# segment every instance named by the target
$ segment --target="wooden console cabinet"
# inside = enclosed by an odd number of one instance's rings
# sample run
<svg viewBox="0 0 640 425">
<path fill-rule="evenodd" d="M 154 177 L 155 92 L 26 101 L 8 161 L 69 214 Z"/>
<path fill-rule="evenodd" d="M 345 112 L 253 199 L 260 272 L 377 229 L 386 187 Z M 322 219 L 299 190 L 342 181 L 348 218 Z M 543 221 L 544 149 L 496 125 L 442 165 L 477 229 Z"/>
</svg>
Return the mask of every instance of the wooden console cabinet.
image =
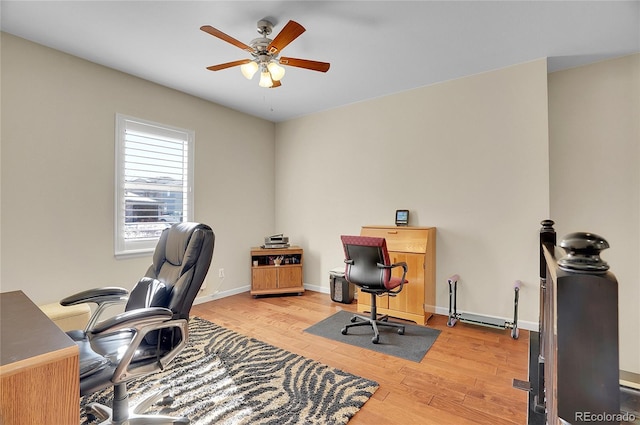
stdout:
<svg viewBox="0 0 640 425">
<path fill-rule="evenodd" d="M 252 277 L 250 294 L 254 296 L 272 294 L 299 293 L 300 295 L 304 292 L 303 281 L 303 250 L 297 246 L 292 246 L 288 248 L 278 249 L 253 247 L 251 250 Z M 276 265 L 278 257 L 281 259 L 281 265 Z"/>
<path fill-rule="evenodd" d="M 423 326 L 435 311 L 436 298 L 435 285 L 435 279 L 436 227 L 374 226 L 362 226 L 361 236 L 385 237 L 391 263 L 406 262 L 408 266 L 406 278 L 409 283 L 405 285 L 402 291 L 396 297 L 382 296 L 377 299 L 377 309 L 378 313 L 413 321 Z M 369 294 L 358 292 L 358 312 L 370 311 L 370 298 Z M 401 270 L 397 269 L 393 272 L 401 276 Z"/>
</svg>

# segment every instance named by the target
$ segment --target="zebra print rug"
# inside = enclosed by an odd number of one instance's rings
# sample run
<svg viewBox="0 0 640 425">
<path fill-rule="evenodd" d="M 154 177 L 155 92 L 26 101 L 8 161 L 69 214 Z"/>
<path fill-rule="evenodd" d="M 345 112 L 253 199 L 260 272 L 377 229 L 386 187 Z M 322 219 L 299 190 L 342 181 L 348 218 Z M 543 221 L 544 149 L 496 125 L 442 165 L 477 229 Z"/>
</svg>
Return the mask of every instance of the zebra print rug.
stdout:
<svg viewBox="0 0 640 425">
<path fill-rule="evenodd" d="M 346 424 L 378 388 L 377 383 L 322 364 L 248 337 L 239 334 L 199 318 L 192 318 L 189 325 L 189 343 L 178 357 L 164 371 L 137 379 L 129 384 L 130 406 L 134 406 L 152 392 L 171 387 L 173 402 L 168 406 L 155 405 L 149 408 L 146 413 L 157 413 L 175 416 L 187 416 L 193 424 L 230 424 L 311 425 Z M 81 398 L 81 424 L 92 424 L 84 414 L 84 405 L 91 402 L 111 405 L 112 389 L 110 388 Z"/>
</svg>

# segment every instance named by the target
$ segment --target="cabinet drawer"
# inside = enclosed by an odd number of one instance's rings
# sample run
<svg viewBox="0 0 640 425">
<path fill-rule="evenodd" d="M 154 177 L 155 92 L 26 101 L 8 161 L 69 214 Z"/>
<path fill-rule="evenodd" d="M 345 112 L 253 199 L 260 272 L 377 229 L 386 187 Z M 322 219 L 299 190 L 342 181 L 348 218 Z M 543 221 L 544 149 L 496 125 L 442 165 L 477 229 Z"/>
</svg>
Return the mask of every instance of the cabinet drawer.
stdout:
<svg viewBox="0 0 640 425">
<path fill-rule="evenodd" d="M 430 228 L 394 227 L 366 226 L 361 229 L 361 236 L 382 237 L 386 239 L 387 247 L 389 251 L 402 252 L 425 253 L 427 249 Z"/>
</svg>

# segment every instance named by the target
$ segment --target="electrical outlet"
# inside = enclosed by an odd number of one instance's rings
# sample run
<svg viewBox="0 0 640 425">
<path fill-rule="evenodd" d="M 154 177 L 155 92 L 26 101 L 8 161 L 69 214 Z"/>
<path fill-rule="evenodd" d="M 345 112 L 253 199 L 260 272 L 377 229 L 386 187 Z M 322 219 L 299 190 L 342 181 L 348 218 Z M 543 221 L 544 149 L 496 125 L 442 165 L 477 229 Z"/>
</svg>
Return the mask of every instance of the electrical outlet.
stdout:
<svg viewBox="0 0 640 425">
<path fill-rule="evenodd" d="M 218 274 L 219 278 L 223 279 L 225 278 L 224 269 L 225 268 L 220 268 Z"/>
</svg>

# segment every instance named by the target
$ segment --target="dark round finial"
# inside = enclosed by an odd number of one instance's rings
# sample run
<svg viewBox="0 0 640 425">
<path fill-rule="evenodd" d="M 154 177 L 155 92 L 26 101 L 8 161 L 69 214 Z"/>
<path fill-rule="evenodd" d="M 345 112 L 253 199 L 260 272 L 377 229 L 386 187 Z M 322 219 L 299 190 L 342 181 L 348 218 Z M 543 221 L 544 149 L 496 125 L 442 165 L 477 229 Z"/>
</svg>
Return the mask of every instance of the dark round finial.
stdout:
<svg viewBox="0 0 640 425">
<path fill-rule="evenodd" d="M 554 221 L 550 219 L 545 219 L 547 220 L 542 220 L 540 224 L 541 224 L 543 228 L 552 228 L 555 223 Z"/>
<path fill-rule="evenodd" d="M 565 236 L 559 245 L 567 251 L 567 255 L 558 261 L 559 268 L 567 271 L 597 273 L 605 273 L 609 268 L 608 264 L 600 258 L 600 252 L 605 249 L 609 248 L 608 242 L 600 236 L 592 233 L 582 232 L 575 232 Z"/>
</svg>

